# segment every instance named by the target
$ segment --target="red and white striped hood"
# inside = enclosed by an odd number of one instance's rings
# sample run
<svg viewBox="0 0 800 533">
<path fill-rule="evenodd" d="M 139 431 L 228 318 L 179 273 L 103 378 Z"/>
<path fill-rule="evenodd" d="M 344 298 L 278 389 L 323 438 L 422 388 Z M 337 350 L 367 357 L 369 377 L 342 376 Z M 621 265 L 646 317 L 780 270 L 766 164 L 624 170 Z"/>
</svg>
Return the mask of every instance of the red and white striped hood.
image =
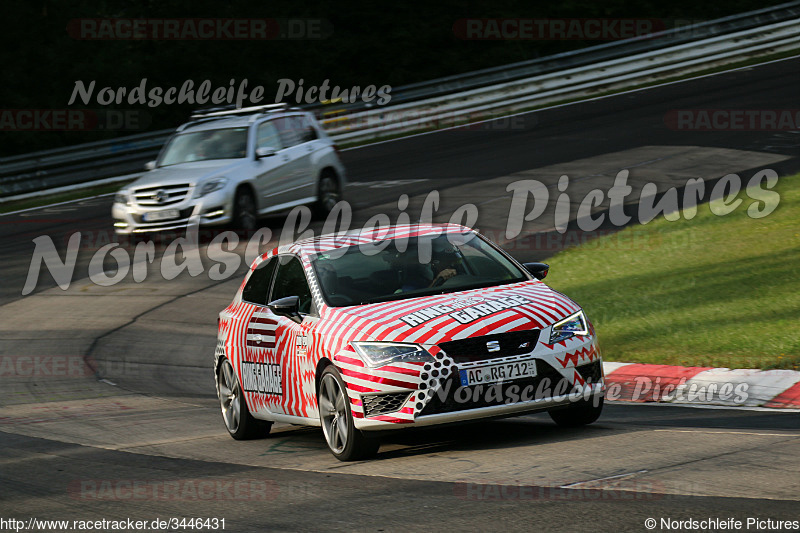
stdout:
<svg viewBox="0 0 800 533">
<path fill-rule="evenodd" d="M 337 324 L 325 332 L 343 341 L 364 340 L 411 342 L 431 346 L 447 341 L 504 332 L 544 328 L 581 309 L 576 303 L 536 279 L 523 282 L 487 288 L 402 300 L 358 306 L 324 309 L 322 316 L 328 324 Z"/>
</svg>

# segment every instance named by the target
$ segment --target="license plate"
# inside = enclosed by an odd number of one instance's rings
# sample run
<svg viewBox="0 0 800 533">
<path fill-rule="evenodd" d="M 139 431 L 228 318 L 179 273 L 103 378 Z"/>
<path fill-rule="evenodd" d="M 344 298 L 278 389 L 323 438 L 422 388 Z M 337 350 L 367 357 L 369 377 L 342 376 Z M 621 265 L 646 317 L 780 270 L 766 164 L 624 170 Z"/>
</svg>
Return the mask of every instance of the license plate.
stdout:
<svg viewBox="0 0 800 533">
<path fill-rule="evenodd" d="M 167 220 L 179 218 L 180 214 L 179 210 L 175 209 L 168 209 L 170 210 L 155 211 L 144 213 L 142 217 L 143 221 L 149 222 L 156 221 Z"/>
<path fill-rule="evenodd" d="M 536 370 L 535 361 L 531 360 L 529 361 L 523 361 L 485 366 L 474 368 L 460 370 L 460 378 L 462 386 L 470 386 L 480 384 L 495 383 L 525 378 L 536 377 Z"/>
</svg>

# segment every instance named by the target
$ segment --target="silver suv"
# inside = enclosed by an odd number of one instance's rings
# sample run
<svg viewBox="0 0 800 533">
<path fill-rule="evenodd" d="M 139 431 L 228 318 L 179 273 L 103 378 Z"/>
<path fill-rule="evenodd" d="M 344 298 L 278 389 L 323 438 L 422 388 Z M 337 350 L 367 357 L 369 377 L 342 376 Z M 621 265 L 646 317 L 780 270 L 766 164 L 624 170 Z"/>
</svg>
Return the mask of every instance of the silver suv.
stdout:
<svg viewBox="0 0 800 533">
<path fill-rule="evenodd" d="M 312 204 L 324 216 L 342 197 L 346 176 L 335 145 L 310 113 L 278 104 L 274 105 L 193 115 L 191 121 L 181 126 L 164 146 L 156 160 L 145 165 L 148 172 L 116 193 L 112 210 L 115 232 L 125 234 L 181 229 L 195 221 L 204 226 L 227 225 L 246 231 L 256 229 L 258 216 L 285 211 L 299 205 Z"/>
</svg>

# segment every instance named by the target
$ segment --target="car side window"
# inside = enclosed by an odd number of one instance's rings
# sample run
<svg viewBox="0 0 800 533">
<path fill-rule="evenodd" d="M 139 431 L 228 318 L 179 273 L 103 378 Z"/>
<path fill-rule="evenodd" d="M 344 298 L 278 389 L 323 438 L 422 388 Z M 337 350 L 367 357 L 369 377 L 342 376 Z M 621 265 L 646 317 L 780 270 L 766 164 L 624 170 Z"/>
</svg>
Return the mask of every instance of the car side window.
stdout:
<svg viewBox="0 0 800 533">
<path fill-rule="evenodd" d="M 278 270 L 272 292 L 270 301 L 290 296 L 299 296 L 299 311 L 306 314 L 310 313 L 312 298 L 311 292 L 305 276 L 305 271 L 299 259 L 292 256 L 281 256 L 279 263 Z"/>
<path fill-rule="evenodd" d="M 301 120 L 301 142 L 309 142 L 317 139 L 318 135 L 316 130 L 312 124 L 310 119 L 306 115 L 301 117 L 297 117 Z"/>
<path fill-rule="evenodd" d="M 247 302 L 264 306 L 268 303 L 268 297 L 271 281 L 278 261 L 274 257 L 260 263 L 256 268 L 248 280 L 242 292 L 242 299 Z"/>
<path fill-rule="evenodd" d="M 302 123 L 299 116 L 287 116 L 286 117 L 282 117 L 274 121 L 280 134 L 283 144 L 286 148 L 300 144 L 305 141 L 303 140 Z"/>
<path fill-rule="evenodd" d="M 280 134 L 273 120 L 259 124 L 257 131 L 257 135 L 256 148 L 272 148 L 277 151 L 281 150 L 283 146 Z"/>
</svg>

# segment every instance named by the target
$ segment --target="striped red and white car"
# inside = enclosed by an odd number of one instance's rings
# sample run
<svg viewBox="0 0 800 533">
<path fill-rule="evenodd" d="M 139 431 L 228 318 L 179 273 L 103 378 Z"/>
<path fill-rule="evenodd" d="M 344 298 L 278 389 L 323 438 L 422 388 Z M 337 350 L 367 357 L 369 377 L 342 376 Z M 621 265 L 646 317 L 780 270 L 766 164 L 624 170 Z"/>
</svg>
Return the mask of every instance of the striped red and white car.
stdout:
<svg viewBox="0 0 800 533">
<path fill-rule="evenodd" d="M 381 431 L 546 411 L 561 425 L 581 425 L 593 422 L 601 413 L 604 387 L 601 358 L 593 326 L 576 303 L 541 282 L 549 268 L 543 263 L 520 264 L 473 230 L 457 225 L 406 225 L 318 237 L 271 250 L 255 260 L 231 304 L 220 313 L 214 369 L 223 416 L 228 431 L 236 440 L 266 435 L 274 421 L 321 427 L 332 454 L 343 461 L 374 455 Z"/>
</svg>

